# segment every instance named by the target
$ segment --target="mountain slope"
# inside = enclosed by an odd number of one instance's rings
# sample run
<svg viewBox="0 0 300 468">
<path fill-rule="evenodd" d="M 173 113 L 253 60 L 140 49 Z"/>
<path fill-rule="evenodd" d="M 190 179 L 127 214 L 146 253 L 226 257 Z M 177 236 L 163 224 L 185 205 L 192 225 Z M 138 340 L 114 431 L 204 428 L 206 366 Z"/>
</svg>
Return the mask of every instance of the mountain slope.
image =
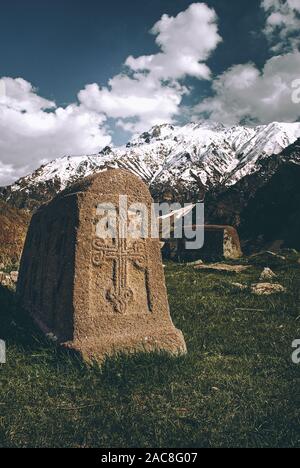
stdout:
<svg viewBox="0 0 300 468">
<path fill-rule="evenodd" d="M 261 185 L 249 202 L 243 213 L 240 231 L 244 237 L 255 238 L 262 236 L 265 242 L 271 242 L 277 240 L 283 240 L 286 247 L 293 247 L 300 250 L 300 140 L 299 140 L 282 153 L 283 157 L 277 168 L 270 177 L 267 183 Z"/>
<path fill-rule="evenodd" d="M 17 208 L 33 209 L 50 199 L 57 193 L 83 177 L 113 167 L 126 168 L 142 178 L 149 185 L 155 199 L 171 198 L 188 202 L 202 199 L 205 191 L 217 191 L 221 188 L 234 186 L 243 178 L 259 171 L 262 161 L 268 160 L 270 156 L 279 154 L 300 137 L 300 123 L 274 123 L 265 126 L 251 127 L 238 126 L 227 128 L 222 125 L 200 122 L 177 127 L 168 124 L 154 127 L 129 143 L 125 147 L 113 148 L 106 148 L 96 155 L 59 158 L 41 167 L 32 174 L 20 179 L 13 185 L 0 190 L 0 197 Z"/>
<path fill-rule="evenodd" d="M 300 138 L 294 143 L 284 150 L 279 155 L 275 155 L 268 158 L 260 158 L 256 165 L 256 172 L 244 177 L 232 187 L 222 187 L 209 193 L 206 199 L 206 217 L 210 222 L 231 224 L 239 228 L 239 232 L 243 240 L 247 239 L 252 241 L 259 238 L 262 246 L 269 242 L 277 240 L 283 240 L 286 246 L 300 248 L 300 166 Z"/>
</svg>

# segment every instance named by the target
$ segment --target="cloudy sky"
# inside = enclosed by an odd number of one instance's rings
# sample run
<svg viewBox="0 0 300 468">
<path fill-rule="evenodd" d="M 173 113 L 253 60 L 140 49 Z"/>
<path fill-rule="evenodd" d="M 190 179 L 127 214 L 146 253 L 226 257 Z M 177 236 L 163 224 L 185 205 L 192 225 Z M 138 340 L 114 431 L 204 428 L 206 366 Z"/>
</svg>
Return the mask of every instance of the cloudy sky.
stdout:
<svg viewBox="0 0 300 468">
<path fill-rule="evenodd" d="M 133 136 L 157 124 L 169 122 L 182 123 L 192 120 L 208 119 L 230 125 L 240 123 L 251 125 L 277 120 L 290 122 L 300 120 L 300 105 L 292 101 L 293 83 L 300 78 L 300 0 L 208 0 L 204 3 L 181 0 L 42 0 L 1 0 L 0 17 L 0 185 L 5 185 L 30 172 L 42 163 L 61 156 L 94 153 L 106 146 L 123 144 Z"/>
</svg>

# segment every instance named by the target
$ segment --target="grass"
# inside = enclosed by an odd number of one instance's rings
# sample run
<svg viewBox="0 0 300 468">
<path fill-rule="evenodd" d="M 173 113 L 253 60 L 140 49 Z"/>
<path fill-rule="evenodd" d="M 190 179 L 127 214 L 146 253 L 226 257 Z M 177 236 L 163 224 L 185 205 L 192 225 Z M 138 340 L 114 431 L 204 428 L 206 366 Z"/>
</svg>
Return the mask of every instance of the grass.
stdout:
<svg viewBox="0 0 300 468">
<path fill-rule="evenodd" d="M 236 275 L 195 271 L 190 267 L 171 264 L 165 267 L 173 322 L 184 332 L 189 352 L 186 356 L 176 360 L 163 355 L 141 355 L 108 360 L 102 368 L 95 366 L 88 368 L 76 358 L 57 349 L 46 341 L 30 323 L 20 317 L 14 302 L 13 292 L 0 288 L 0 338 L 7 340 L 8 363 L 0 367 L 0 447 L 7 447 L 269 447 L 300 447 L 300 397 L 299 393 L 300 367 L 291 362 L 292 341 L 300 337 L 300 267 L 294 263 L 287 267 L 279 266 L 274 268 L 282 284 L 287 287 L 289 293 L 259 298 L 246 291 L 240 291 L 231 286 L 231 282 L 251 283 L 258 280 L 261 267 L 255 266 L 246 273 Z"/>
</svg>

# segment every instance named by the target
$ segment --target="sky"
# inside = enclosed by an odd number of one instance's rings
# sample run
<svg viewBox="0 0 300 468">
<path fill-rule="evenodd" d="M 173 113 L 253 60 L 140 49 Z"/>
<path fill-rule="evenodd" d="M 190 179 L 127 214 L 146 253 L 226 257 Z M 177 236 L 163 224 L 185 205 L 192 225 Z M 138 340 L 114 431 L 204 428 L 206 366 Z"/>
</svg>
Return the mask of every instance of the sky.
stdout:
<svg viewBox="0 0 300 468">
<path fill-rule="evenodd" d="M 274 121 L 298 122 L 300 115 L 300 104 L 292 100 L 293 87 L 300 78 L 300 0 L 209 0 L 202 2 L 183 0 L 83 0 L 1 0 L 0 12 L 0 186 L 9 184 L 50 160 L 67 155 L 95 154 L 107 145 L 120 145 L 153 126 L 164 123 L 183 124 L 190 121 L 206 119 L 229 125 L 243 124 L 248 125 L 264 124 Z"/>
</svg>

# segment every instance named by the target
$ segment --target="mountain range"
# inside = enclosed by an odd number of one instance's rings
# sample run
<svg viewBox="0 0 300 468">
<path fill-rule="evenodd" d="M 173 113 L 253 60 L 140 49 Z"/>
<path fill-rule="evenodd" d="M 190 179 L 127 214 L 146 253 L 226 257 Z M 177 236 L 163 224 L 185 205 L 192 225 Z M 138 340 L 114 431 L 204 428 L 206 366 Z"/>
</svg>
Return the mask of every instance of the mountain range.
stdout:
<svg viewBox="0 0 300 468">
<path fill-rule="evenodd" d="M 249 220 L 263 197 L 262 190 L 277 178 L 280 185 L 274 195 L 289 186 L 289 179 L 294 178 L 291 174 L 299 174 L 300 162 L 300 123 L 274 123 L 252 127 L 242 126 L 226 127 L 220 124 L 203 121 L 181 126 L 168 124 L 157 126 L 130 141 L 127 145 L 120 147 L 106 147 L 96 155 L 68 156 L 57 159 L 42 166 L 31 174 L 23 177 L 10 186 L 0 188 L 0 199 L 15 207 L 32 211 L 75 182 L 88 175 L 111 168 L 122 168 L 130 170 L 144 180 L 149 186 L 154 198 L 159 201 L 165 200 L 187 202 L 201 201 L 206 195 L 206 222 L 231 224 L 237 227 L 247 236 L 247 229 L 259 236 L 264 234 L 250 227 Z M 297 182 L 291 190 L 297 192 Z"/>
</svg>

